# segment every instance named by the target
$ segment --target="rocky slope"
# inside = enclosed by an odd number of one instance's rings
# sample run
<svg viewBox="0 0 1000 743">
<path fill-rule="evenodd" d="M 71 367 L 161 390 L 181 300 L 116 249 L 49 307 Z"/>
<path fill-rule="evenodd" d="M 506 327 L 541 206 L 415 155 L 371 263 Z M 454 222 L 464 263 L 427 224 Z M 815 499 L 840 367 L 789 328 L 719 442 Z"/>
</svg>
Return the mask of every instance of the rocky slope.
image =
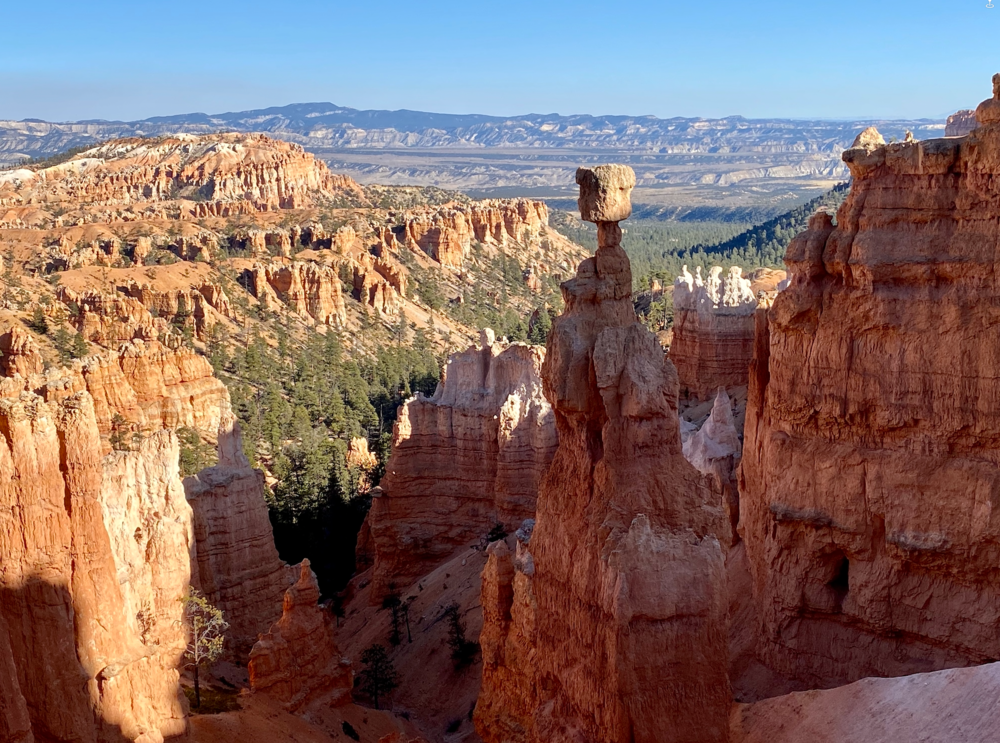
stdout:
<svg viewBox="0 0 1000 743">
<path fill-rule="evenodd" d="M 453 348 L 474 335 L 487 316 L 498 318 L 510 311 L 525 316 L 557 298 L 556 284 L 587 253 L 549 227 L 546 205 L 529 199 L 472 201 L 462 195 L 422 189 L 363 188 L 350 179 L 330 173 L 326 166 L 296 145 L 253 133 L 114 140 L 52 163 L 38 163 L 0 174 L 0 242 L 6 251 L 2 306 L 19 312 L 38 303 L 52 326 L 65 324 L 88 341 L 110 349 L 129 340 L 159 340 L 170 345 L 218 346 L 251 328 L 276 340 L 275 319 L 300 339 L 319 325 L 350 331 L 395 327 L 403 320 L 425 331 L 436 348 Z M 358 343 L 374 353 L 380 334 L 357 333 Z"/>
<path fill-rule="evenodd" d="M 742 278 L 740 267 L 733 266 L 723 279 L 721 266 L 714 266 L 706 279 L 702 278 L 700 265 L 693 277 L 685 266 L 684 274 L 677 278 L 673 287 L 674 319 L 670 358 L 677 370 L 682 395 L 704 400 L 714 396 L 718 388 L 746 385 L 754 346 L 754 315 L 758 302 L 749 280 Z"/>
<path fill-rule="evenodd" d="M 491 547 L 483 581 L 483 688 L 476 711 L 476 728 L 485 741 L 727 741 L 730 696 L 727 672 L 726 609 L 723 545 L 728 531 L 719 497 L 682 456 L 678 422 L 676 373 L 650 332 L 637 322 L 631 302 L 631 273 L 617 222 L 629 216 L 628 194 L 635 180 L 630 170 L 619 165 L 578 171 L 581 214 L 598 223 L 600 246 L 595 257 L 580 264 L 576 278 L 562 285 L 567 307 L 551 330 L 543 372 L 544 390 L 555 412 L 560 445 L 540 489 L 533 535 L 523 534 L 514 556 L 501 542 Z"/>
<path fill-rule="evenodd" d="M 838 212 L 836 228 L 827 214 L 818 214 L 788 249 L 791 286 L 779 294 L 769 314 L 769 341 L 758 344 L 751 379 L 741 480 L 741 524 L 760 612 L 761 653 L 768 664 L 806 688 L 832 686 L 870 675 L 889 676 L 986 661 L 1000 655 L 995 627 L 1000 618 L 995 555 L 1000 541 L 990 494 L 996 490 L 1000 446 L 994 433 L 1000 410 L 994 372 L 997 332 L 992 309 L 995 288 L 988 278 L 995 272 L 1000 196 L 995 175 L 1000 165 L 1000 76 L 995 77 L 993 97 L 977 108 L 978 129 L 963 137 L 885 144 L 876 130 L 864 131 L 844 157 L 854 178 L 850 196 Z"/>
<path fill-rule="evenodd" d="M 418 396 L 405 404 L 395 425 L 392 451 L 378 496 L 374 499 L 365 523 L 374 560 L 371 595 L 376 602 L 390 593 L 404 588 L 462 547 L 479 542 L 497 524 L 511 531 L 534 514 L 539 483 L 547 470 L 558 441 L 551 408 L 543 396 L 540 372 L 545 351 L 538 347 L 497 341 L 489 329 L 481 333 L 481 345 L 450 357 L 433 398 Z"/>
<path fill-rule="evenodd" d="M 342 190 L 358 201 L 365 201 L 360 187 L 348 178 L 331 174 L 324 164 L 303 151 L 301 147 L 258 134 L 221 134 L 202 137 L 181 134 L 159 139 L 119 139 L 99 145 L 80 156 L 38 171 L 27 169 L 8 174 L 0 184 L 0 199 L 9 209 L 31 212 L 31 205 L 44 198 L 46 209 L 62 208 L 73 209 L 84 203 L 102 207 L 109 222 L 135 217 L 134 205 L 144 205 L 139 214 L 166 216 L 167 210 L 155 206 L 188 195 L 196 199 L 189 213 L 195 217 L 223 216 L 236 211 L 264 211 L 305 206 L 317 197 L 331 197 Z"/>
<path fill-rule="evenodd" d="M 895 743 L 899 741 L 932 741 L 936 743 L 976 743 L 994 739 L 1000 720 L 1000 665 L 993 663 L 976 668 L 948 670 L 893 679 L 867 679 L 832 690 L 797 693 L 748 705 L 738 705 L 733 709 L 731 743 L 799 743 L 804 740 L 819 743 Z"/>
</svg>

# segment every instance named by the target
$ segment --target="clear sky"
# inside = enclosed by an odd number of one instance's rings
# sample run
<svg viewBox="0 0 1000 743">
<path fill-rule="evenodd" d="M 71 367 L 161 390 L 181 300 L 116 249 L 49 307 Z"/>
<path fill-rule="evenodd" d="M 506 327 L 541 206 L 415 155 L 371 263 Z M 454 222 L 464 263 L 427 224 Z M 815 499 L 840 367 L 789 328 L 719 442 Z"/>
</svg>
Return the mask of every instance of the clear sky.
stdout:
<svg viewBox="0 0 1000 743">
<path fill-rule="evenodd" d="M 356 1 L 331 0 L 122 2 L 115 0 L 4 2 L 0 56 L 0 119 L 133 119 L 197 111 L 214 113 L 322 100 L 350 107 L 507 115 L 536 112 L 715 117 L 738 113 L 750 117 L 938 117 L 988 98 L 991 74 L 1000 71 L 1000 0 L 944 0 L 801 2 L 710 0 L 576 0 Z"/>
</svg>

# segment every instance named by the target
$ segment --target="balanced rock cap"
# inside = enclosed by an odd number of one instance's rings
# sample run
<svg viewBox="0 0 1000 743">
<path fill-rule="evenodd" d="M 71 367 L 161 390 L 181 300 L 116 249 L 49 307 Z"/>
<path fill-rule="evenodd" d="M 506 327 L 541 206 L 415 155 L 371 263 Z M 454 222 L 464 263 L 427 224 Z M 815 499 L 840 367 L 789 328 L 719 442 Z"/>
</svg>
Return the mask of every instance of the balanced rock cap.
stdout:
<svg viewBox="0 0 1000 743">
<path fill-rule="evenodd" d="M 635 174 L 631 167 L 615 164 L 587 168 L 581 167 L 576 172 L 576 182 L 580 187 L 578 206 L 582 220 L 596 223 L 603 222 L 616 222 L 627 219 L 631 214 L 630 194 L 636 182 Z"/>
</svg>

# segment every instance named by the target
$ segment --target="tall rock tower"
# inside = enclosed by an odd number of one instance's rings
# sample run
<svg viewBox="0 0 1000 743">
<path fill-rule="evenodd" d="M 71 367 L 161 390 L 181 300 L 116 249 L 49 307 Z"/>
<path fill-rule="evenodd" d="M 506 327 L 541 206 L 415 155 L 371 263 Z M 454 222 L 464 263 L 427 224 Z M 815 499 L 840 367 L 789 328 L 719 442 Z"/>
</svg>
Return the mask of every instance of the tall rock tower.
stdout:
<svg viewBox="0 0 1000 743">
<path fill-rule="evenodd" d="M 514 555 L 502 541 L 492 545 L 484 574 L 483 689 L 476 712 L 477 729 L 487 743 L 522 741 L 554 743 L 722 743 L 727 740 L 731 697 L 728 683 L 724 546 L 729 534 L 720 499 L 682 455 L 677 412 L 678 376 L 652 334 L 637 321 L 631 302 L 632 277 L 618 222 L 631 215 L 629 195 L 636 178 L 628 166 L 609 165 L 577 170 L 581 216 L 599 226 L 597 254 L 581 263 L 575 277 L 561 285 L 566 308 L 550 333 L 543 371 L 544 392 L 555 412 L 560 445 L 540 490 L 534 534 L 519 533 Z"/>
</svg>

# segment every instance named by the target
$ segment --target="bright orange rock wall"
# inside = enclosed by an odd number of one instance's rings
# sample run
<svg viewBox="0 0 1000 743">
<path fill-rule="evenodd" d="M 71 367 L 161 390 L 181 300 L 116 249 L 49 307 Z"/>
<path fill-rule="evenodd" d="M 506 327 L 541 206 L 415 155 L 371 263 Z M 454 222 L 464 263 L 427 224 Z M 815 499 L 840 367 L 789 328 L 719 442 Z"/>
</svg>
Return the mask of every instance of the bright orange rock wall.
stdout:
<svg viewBox="0 0 1000 743">
<path fill-rule="evenodd" d="M 838 212 L 836 228 L 827 215 L 817 215 L 790 246 L 786 258 L 792 285 L 778 295 L 769 314 L 769 342 L 758 345 L 750 387 L 741 478 L 741 528 L 752 570 L 764 661 L 805 687 L 833 686 L 869 675 L 898 675 L 1000 658 L 1000 516 L 994 495 L 1000 491 L 1000 389 L 996 373 L 1000 335 L 997 311 L 1000 289 L 994 279 L 1000 247 L 1000 76 L 995 78 L 995 96 L 977 109 L 979 127 L 966 137 L 884 145 L 871 136 L 843 154 L 854 178 L 851 194 Z"/>
</svg>

